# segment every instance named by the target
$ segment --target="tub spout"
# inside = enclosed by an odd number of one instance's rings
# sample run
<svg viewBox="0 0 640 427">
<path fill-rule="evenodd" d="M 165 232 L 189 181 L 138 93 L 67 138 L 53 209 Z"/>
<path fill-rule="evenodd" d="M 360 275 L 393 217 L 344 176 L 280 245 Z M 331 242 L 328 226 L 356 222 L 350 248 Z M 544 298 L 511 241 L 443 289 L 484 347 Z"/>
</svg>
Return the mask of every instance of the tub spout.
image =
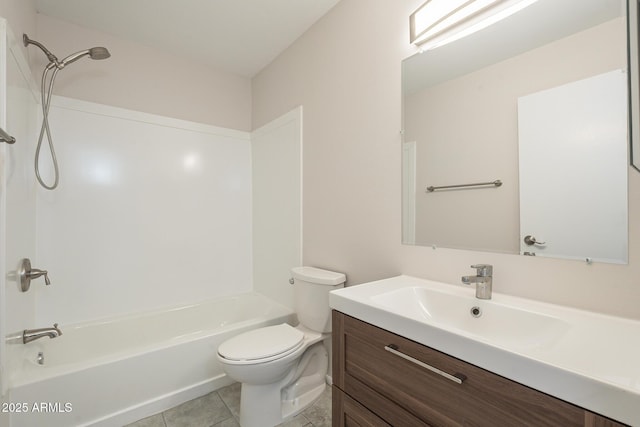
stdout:
<svg viewBox="0 0 640 427">
<path fill-rule="evenodd" d="M 52 328 L 43 328 L 27 330 L 23 330 L 22 339 L 23 343 L 25 344 L 43 337 L 55 338 L 62 335 L 62 331 L 58 328 L 58 324 L 56 322 Z"/>
</svg>

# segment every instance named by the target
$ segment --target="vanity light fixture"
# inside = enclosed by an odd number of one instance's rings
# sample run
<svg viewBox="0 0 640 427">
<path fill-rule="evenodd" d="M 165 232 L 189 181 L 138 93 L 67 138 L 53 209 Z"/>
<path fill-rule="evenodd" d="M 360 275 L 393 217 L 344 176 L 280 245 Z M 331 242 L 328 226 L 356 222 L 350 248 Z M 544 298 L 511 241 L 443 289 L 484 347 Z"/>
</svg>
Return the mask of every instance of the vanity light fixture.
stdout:
<svg viewBox="0 0 640 427">
<path fill-rule="evenodd" d="M 499 21 L 536 2 L 538 0 L 428 0 L 410 15 L 410 42 L 419 46 L 424 50 L 432 49 L 454 41 L 480 30 Z"/>
</svg>

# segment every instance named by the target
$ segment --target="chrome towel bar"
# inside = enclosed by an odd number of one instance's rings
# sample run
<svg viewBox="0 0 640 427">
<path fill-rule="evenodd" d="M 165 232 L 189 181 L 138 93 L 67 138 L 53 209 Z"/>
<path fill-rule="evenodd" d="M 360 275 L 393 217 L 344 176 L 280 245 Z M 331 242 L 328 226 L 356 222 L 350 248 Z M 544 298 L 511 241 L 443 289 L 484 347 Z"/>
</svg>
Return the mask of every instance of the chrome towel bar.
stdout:
<svg viewBox="0 0 640 427">
<path fill-rule="evenodd" d="M 0 129 L 0 142 L 5 142 L 9 144 L 12 144 L 16 142 L 15 138 L 11 136 L 5 131 L 1 128 Z"/>
<path fill-rule="evenodd" d="M 455 185 L 441 186 L 431 186 L 427 187 L 426 192 L 432 192 L 438 190 L 446 189 L 461 188 L 466 188 L 483 187 L 487 186 L 500 187 L 502 184 L 501 180 L 494 180 L 496 181 L 478 183 L 466 184 Z"/>
</svg>

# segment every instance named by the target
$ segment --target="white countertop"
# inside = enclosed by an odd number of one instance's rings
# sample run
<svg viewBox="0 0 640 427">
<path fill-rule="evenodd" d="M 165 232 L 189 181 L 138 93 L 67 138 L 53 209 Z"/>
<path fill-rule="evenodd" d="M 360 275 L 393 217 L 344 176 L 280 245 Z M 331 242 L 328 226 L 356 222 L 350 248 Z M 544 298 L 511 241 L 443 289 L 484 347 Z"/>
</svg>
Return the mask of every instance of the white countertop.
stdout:
<svg viewBox="0 0 640 427">
<path fill-rule="evenodd" d="M 494 293 L 491 300 L 476 299 L 474 287 L 458 286 L 406 276 L 392 278 L 349 287 L 331 292 L 330 297 L 331 308 L 435 349 L 591 411 L 631 425 L 640 425 L 640 321 L 610 316 Z M 469 311 L 472 306 L 480 307 L 483 313 L 477 320 L 471 316 Z"/>
</svg>

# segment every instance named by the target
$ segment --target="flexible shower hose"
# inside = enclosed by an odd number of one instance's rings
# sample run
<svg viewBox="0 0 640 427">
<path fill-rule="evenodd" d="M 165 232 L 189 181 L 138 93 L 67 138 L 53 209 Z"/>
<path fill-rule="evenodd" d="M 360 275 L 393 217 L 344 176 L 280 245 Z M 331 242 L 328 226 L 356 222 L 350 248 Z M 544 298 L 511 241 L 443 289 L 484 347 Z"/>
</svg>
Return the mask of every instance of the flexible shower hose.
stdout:
<svg viewBox="0 0 640 427">
<path fill-rule="evenodd" d="M 43 72 L 41 84 L 41 99 L 43 118 L 40 134 L 38 140 L 35 157 L 35 171 L 37 179 L 41 186 L 48 190 L 53 190 L 58 186 L 59 178 L 59 172 L 58 165 L 48 121 L 48 117 L 53 87 L 56 75 L 59 70 L 53 62 L 50 62 Z M 39 159 L 42 142 L 46 133 L 54 169 L 54 181 L 52 185 L 47 185 L 43 180 L 40 174 L 39 167 Z M 52 74 L 47 88 L 47 76 L 53 68 L 53 74 Z"/>
</svg>

